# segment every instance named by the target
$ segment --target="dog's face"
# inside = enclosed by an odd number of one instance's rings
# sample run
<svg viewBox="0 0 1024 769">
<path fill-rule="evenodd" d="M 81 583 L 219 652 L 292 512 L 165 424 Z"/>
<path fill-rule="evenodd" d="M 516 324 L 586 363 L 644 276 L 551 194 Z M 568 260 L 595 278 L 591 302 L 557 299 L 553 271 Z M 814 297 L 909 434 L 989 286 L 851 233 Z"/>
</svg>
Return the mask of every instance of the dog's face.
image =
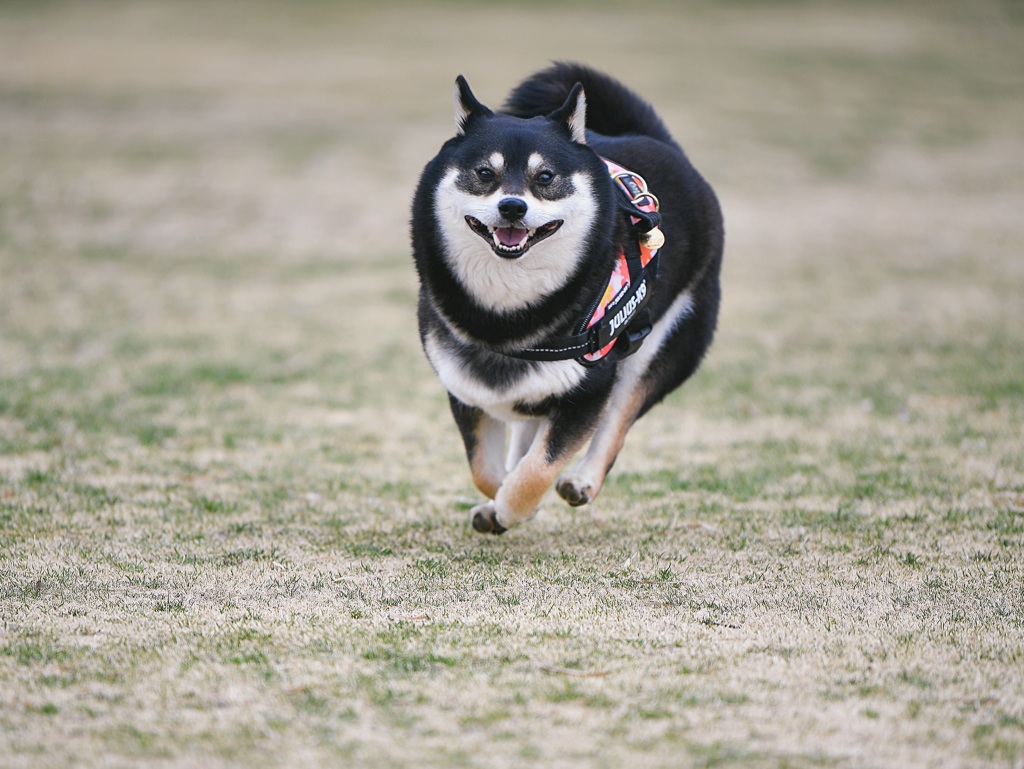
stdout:
<svg viewBox="0 0 1024 769">
<path fill-rule="evenodd" d="M 499 149 L 471 164 L 473 168 L 462 170 L 454 180 L 455 188 L 465 195 L 463 203 L 468 212 L 464 218 L 470 229 L 482 238 L 497 256 L 513 260 L 525 255 L 531 247 L 556 233 L 565 222 L 564 216 L 570 213 L 566 204 L 577 191 L 572 178 L 564 172 L 560 173 L 553 167 L 557 164 L 537 151 L 524 160 Z"/>
<path fill-rule="evenodd" d="M 593 179 L 593 153 L 584 146 L 585 99 L 581 89 L 575 89 L 561 110 L 546 117 L 522 119 L 492 113 L 476 101 L 461 77 L 456 92 L 456 123 L 458 134 L 435 195 L 435 217 L 446 245 L 445 254 L 457 277 L 474 299 L 489 309 L 504 311 L 523 308 L 562 286 L 574 274 L 584 253 L 598 212 Z"/>
</svg>

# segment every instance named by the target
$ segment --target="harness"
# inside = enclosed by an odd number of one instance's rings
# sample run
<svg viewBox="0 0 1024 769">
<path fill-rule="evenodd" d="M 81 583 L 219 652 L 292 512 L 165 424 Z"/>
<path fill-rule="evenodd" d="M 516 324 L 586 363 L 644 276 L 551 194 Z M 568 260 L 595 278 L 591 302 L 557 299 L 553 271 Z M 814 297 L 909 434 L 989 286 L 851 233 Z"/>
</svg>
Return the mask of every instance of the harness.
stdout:
<svg viewBox="0 0 1024 769">
<path fill-rule="evenodd" d="M 658 253 L 665 239 L 658 226 L 661 220 L 658 199 L 648 188 L 644 178 L 603 157 L 618 191 L 620 207 L 628 214 L 635 237 L 628 239 L 619 253 L 605 289 L 595 300 L 572 336 L 548 340 L 533 347 L 511 351 L 502 351 L 506 355 L 527 360 L 552 361 L 575 359 L 584 366 L 594 366 L 615 350 L 617 359 L 624 358 L 637 350 L 653 328 L 647 306 L 657 273 Z"/>
</svg>

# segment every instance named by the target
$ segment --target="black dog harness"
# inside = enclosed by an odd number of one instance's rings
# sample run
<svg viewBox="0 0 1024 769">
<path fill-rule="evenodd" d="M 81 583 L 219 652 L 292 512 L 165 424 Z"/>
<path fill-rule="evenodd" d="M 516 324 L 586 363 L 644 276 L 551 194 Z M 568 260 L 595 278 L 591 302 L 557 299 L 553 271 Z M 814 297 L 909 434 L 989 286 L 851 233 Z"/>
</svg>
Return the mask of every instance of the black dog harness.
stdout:
<svg viewBox="0 0 1024 769">
<path fill-rule="evenodd" d="M 620 194 L 620 207 L 628 213 L 636 237 L 629 240 L 621 250 L 604 291 L 594 302 L 573 336 L 548 340 L 530 348 L 501 352 L 506 355 L 527 360 L 554 361 L 574 359 L 586 366 L 596 365 L 614 349 L 618 360 L 637 351 L 653 327 L 647 307 L 657 272 L 658 252 L 665 240 L 660 228 L 659 200 L 650 192 L 644 178 L 602 157 Z"/>
</svg>

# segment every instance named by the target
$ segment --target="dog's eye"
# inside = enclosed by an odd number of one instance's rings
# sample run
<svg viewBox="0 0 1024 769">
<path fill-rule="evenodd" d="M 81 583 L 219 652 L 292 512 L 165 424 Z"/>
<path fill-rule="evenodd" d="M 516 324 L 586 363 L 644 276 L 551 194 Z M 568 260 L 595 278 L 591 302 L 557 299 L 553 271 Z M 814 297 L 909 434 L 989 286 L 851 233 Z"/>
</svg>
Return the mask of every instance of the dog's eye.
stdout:
<svg viewBox="0 0 1024 769">
<path fill-rule="evenodd" d="M 535 178 L 536 183 L 542 186 L 546 186 L 551 184 L 555 177 L 554 171 L 544 170 L 538 173 Z"/>
<path fill-rule="evenodd" d="M 476 174 L 481 181 L 488 182 L 494 181 L 495 173 L 492 169 L 485 167 L 476 168 Z"/>
</svg>

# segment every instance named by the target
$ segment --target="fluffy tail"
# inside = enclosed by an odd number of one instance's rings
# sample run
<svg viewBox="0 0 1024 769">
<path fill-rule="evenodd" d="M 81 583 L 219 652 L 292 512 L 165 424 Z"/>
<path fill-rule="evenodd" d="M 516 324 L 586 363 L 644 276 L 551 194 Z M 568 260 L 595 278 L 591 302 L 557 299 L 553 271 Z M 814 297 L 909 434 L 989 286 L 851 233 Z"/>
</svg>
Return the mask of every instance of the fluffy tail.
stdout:
<svg viewBox="0 0 1024 769">
<path fill-rule="evenodd" d="M 530 77 L 513 90 L 504 108 L 505 113 L 525 118 L 549 114 L 563 105 L 575 83 L 583 83 L 587 102 L 586 117 L 587 129 L 608 136 L 643 135 L 677 146 L 667 129 L 650 105 L 617 80 L 580 64 L 558 62 L 551 67 Z"/>
</svg>

